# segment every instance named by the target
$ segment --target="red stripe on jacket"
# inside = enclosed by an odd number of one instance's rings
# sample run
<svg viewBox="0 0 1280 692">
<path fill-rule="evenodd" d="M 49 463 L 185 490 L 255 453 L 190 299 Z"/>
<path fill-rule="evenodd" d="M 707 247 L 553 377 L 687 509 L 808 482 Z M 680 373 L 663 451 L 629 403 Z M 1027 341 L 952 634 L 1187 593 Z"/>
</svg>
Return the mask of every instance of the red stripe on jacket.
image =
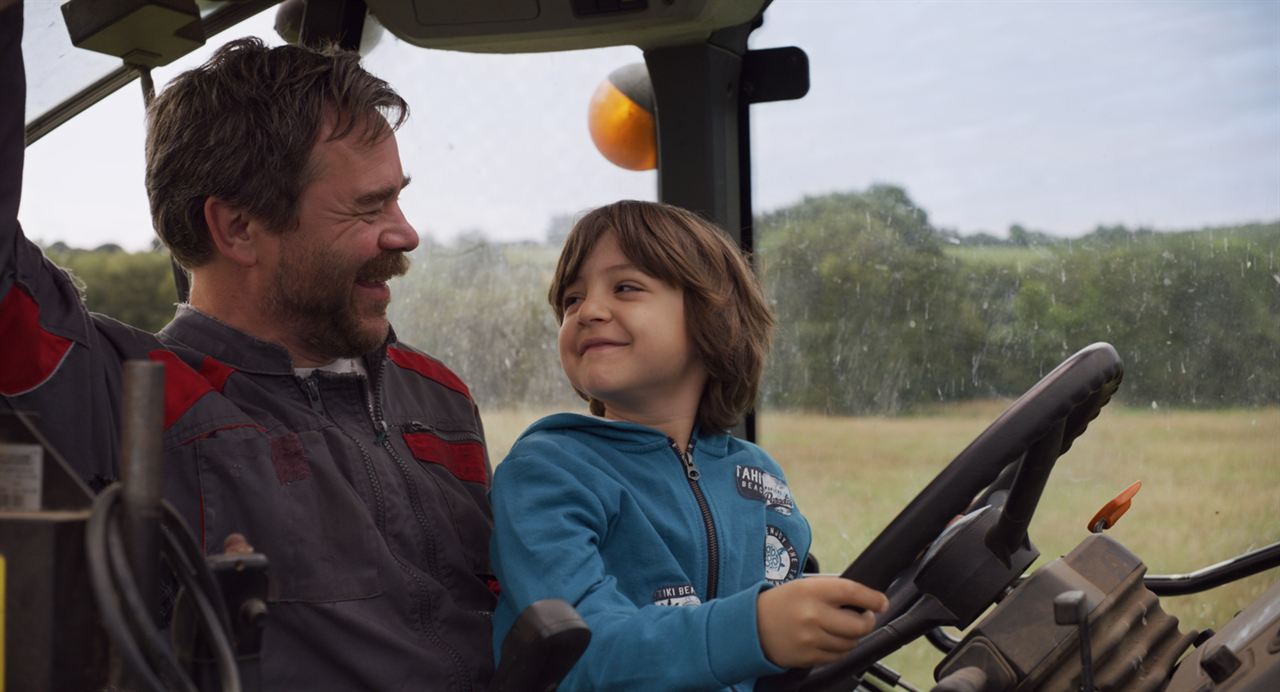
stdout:
<svg viewBox="0 0 1280 692">
<path fill-rule="evenodd" d="M 208 356 L 206 356 L 201 363 L 199 370 L 199 374 L 203 376 L 214 389 L 220 393 L 224 390 L 226 379 L 236 370 Z"/>
<path fill-rule="evenodd" d="M 404 438 L 415 458 L 422 461 L 441 465 L 459 480 L 478 483 L 488 487 L 489 481 L 483 448 L 479 442 L 449 442 L 429 433 L 419 432 L 403 434 Z"/>
<path fill-rule="evenodd" d="M 165 367 L 165 394 L 164 427 L 167 430 L 175 423 L 204 395 L 214 391 L 222 392 L 228 377 L 235 371 L 231 368 L 207 356 L 202 360 L 199 371 L 191 367 L 174 353 L 163 349 L 156 349 L 148 353 L 150 360 L 163 363 Z"/>
<path fill-rule="evenodd" d="M 410 351 L 389 347 L 387 353 L 391 361 L 403 368 L 413 371 L 446 387 L 462 394 L 470 400 L 471 396 L 467 387 L 456 375 L 443 365 L 432 359 Z"/>
<path fill-rule="evenodd" d="M 48 332 L 39 325 L 39 306 L 24 289 L 15 283 L 0 303 L 0 342 L 3 346 L 4 355 L 0 360 L 0 394 L 14 396 L 28 392 L 40 386 L 54 374 L 72 346 L 72 340 Z"/>
<path fill-rule="evenodd" d="M 157 349 L 147 353 L 150 360 L 163 363 L 165 368 L 164 383 L 164 428 L 167 430 L 189 410 L 200 398 L 214 390 L 208 381 L 175 354 L 167 350 Z"/>
</svg>

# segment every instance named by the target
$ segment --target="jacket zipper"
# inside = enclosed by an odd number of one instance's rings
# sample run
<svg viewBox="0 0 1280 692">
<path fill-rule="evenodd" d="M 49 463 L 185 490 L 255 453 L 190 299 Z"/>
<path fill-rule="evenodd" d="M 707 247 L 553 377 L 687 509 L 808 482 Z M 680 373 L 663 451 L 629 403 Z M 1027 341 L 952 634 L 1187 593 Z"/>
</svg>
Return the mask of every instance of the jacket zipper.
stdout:
<svg viewBox="0 0 1280 692">
<path fill-rule="evenodd" d="M 367 392 L 369 398 L 367 407 L 377 439 L 377 443 L 383 447 L 397 466 L 408 491 L 411 508 L 428 544 L 428 571 L 438 583 L 445 584 L 440 574 L 435 538 L 429 528 L 416 491 L 416 485 L 405 462 L 395 450 L 391 442 L 388 431 L 389 427 L 384 418 L 381 393 L 385 374 L 386 356 L 378 360 L 377 368 L 371 373 L 372 385 Z M 461 656 L 453 646 L 442 638 L 437 630 L 424 617 L 420 619 L 421 631 L 443 651 L 455 665 L 453 679 L 465 678 L 465 664 Z M 425 598 L 426 588 L 420 577 L 393 552 L 393 557 L 411 576 Z M 428 599 L 426 606 L 431 607 Z"/>
<path fill-rule="evenodd" d="M 409 421 L 399 426 L 400 431 L 404 433 L 428 433 L 441 439 L 451 442 L 469 441 L 484 442 L 482 437 L 471 432 L 448 429 L 427 425 L 418 421 Z"/>
<path fill-rule="evenodd" d="M 376 434 L 378 443 L 391 451 L 388 442 L 388 427 L 382 415 L 381 392 L 385 367 L 385 358 L 378 362 L 376 370 L 371 374 L 372 384 L 367 407 Z"/>
<path fill-rule="evenodd" d="M 389 437 L 389 427 L 384 418 L 381 396 L 386 361 L 384 357 L 378 364 L 376 369 L 371 373 L 372 385 L 368 391 L 369 398 L 367 408 L 376 437 L 376 443 L 384 449 L 396 465 L 406 486 L 412 511 L 428 542 L 427 550 L 430 555 L 428 562 L 429 570 L 434 578 L 441 580 L 438 568 L 434 535 L 429 529 L 413 479 L 405 462 L 395 450 Z"/>
<path fill-rule="evenodd" d="M 310 406 L 314 412 L 323 416 L 325 413 L 321 399 L 318 385 L 313 374 L 302 381 L 303 387 Z"/>
<path fill-rule="evenodd" d="M 363 444 L 338 426 L 338 429 L 359 449 L 374 498 L 375 525 L 380 533 L 385 532 L 385 507 L 380 483 L 372 464 L 372 460 Z M 317 414 L 328 420 L 328 415 L 324 408 L 320 391 L 317 375 L 313 374 L 300 380 L 300 385 L 305 394 L 311 409 Z"/>
<path fill-rule="evenodd" d="M 700 473 L 694 464 L 693 454 L 694 444 L 692 438 L 686 451 L 681 451 L 675 441 L 669 438 L 669 445 L 684 468 L 685 476 L 699 509 L 706 534 L 708 549 L 708 575 L 706 597 L 708 601 L 716 598 L 718 588 L 719 550 L 715 524 L 709 505 L 699 483 Z"/>
</svg>

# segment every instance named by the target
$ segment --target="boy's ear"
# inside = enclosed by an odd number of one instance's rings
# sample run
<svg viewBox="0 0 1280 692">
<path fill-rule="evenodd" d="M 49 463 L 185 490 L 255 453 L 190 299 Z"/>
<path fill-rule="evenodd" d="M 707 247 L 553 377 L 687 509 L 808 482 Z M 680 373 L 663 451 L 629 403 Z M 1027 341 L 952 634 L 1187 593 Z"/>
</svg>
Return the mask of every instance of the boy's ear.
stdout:
<svg viewBox="0 0 1280 692">
<path fill-rule="evenodd" d="M 259 232 L 259 225 L 242 209 L 219 198 L 210 196 L 204 202 L 204 215 L 211 239 L 218 254 L 243 267 L 253 267 L 258 261 L 257 237 Z"/>
</svg>

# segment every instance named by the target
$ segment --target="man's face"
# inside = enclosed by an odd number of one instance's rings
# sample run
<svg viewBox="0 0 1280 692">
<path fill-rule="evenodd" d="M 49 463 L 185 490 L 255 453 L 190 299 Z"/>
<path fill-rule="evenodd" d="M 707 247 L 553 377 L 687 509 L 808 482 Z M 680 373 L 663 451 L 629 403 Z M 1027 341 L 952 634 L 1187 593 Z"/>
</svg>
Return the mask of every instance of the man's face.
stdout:
<svg viewBox="0 0 1280 692">
<path fill-rule="evenodd" d="M 406 254 L 418 245 L 418 235 L 402 214 L 397 197 L 409 180 L 403 174 L 394 134 L 389 133 L 377 143 L 369 144 L 351 136 L 335 141 L 320 141 L 312 151 L 311 162 L 315 175 L 299 197 L 299 228 L 282 233 L 279 239 L 273 290 L 267 295 L 268 310 L 312 356 L 323 358 L 354 357 L 373 350 L 385 340 L 389 328 L 385 313 L 391 297 L 386 281 L 407 271 L 409 263 Z"/>
</svg>

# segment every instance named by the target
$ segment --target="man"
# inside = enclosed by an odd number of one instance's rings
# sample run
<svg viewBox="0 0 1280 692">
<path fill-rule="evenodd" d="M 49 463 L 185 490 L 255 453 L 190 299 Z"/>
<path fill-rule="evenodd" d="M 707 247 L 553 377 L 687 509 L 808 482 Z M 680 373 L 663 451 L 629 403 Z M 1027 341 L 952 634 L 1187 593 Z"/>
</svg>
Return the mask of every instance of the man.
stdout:
<svg viewBox="0 0 1280 692">
<path fill-rule="evenodd" d="M 362 70 L 353 54 L 323 54 L 291 47 L 268 50 L 252 39 L 227 45 L 202 67 L 179 76 L 156 100 L 149 113 L 147 186 L 157 233 L 192 277 L 191 298 L 166 328 L 154 336 L 87 311 L 70 279 L 25 238 L 16 218 L 21 187 L 24 96 L 20 3 L 0 2 L 0 246 L 0 391 L 15 409 L 39 412 L 41 429 L 90 483 L 100 487 L 118 477 L 121 363 L 134 358 L 163 362 L 166 370 L 164 450 L 167 498 L 178 507 L 208 552 L 220 552 L 227 537 L 239 533 L 271 560 L 271 613 L 263 644 L 263 689 L 471 689 L 485 685 L 492 671 L 488 624 L 494 603 L 487 551 L 491 521 L 485 496 L 490 474 L 478 413 L 463 383 L 438 362 L 398 342 L 386 320 L 389 278 L 403 273 L 418 239 L 397 200 L 408 180 L 401 168 L 394 131 L 408 111 L 392 88 Z"/>
</svg>

